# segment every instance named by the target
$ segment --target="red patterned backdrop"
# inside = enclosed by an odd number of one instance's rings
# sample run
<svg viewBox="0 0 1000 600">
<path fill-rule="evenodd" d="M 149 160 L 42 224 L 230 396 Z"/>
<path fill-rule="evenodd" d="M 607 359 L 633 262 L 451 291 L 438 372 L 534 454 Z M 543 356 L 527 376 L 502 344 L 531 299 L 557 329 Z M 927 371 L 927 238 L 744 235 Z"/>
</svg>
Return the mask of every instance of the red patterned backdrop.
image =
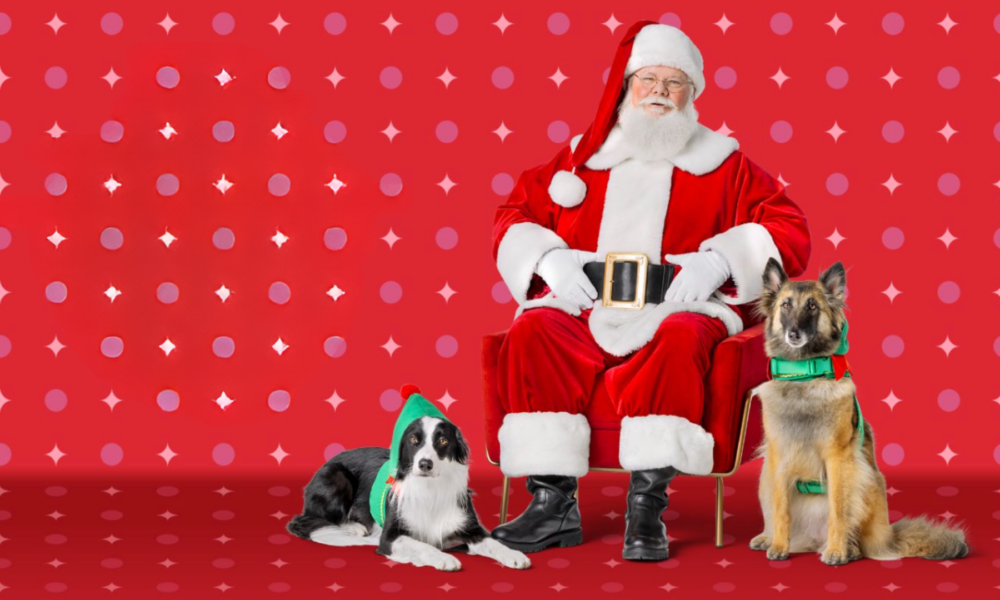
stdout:
<svg viewBox="0 0 1000 600">
<path fill-rule="evenodd" d="M 5 4 L 0 21 L 0 470 L 1 556 L 27 536 L 8 532 L 34 522 L 3 507 L 18 500 L 18 483 L 34 477 L 39 489 L 20 501 L 72 513 L 56 500 L 79 485 L 118 489 L 143 481 L 157 513 L 187 477 L 217 488 L 230 481 L 251 481 L 272 492 L 259 498 L 270 510 L 296 512 L 301 486 L 325 458 L 344 448 L 387 443 L 402 383 L 414 382 L 462 426 L 474 448 L 474 475 L 489 503 L 499 476 L 483 455 L 479 344 L 483 334 L 507 328 L 516 309 L 490 258 L 492 215 L 523 169 L 547 161 L 591 120 L 615 46 L 627 25 L 643 17 L 682 27 L 703 50 L 708 88 L 697 104 L 704 124 L 735 137 L 749 157 L 781 179 L 808 216 L 814 243 L 809 278 L 838 259 L 848 267 L 852 368 L 887 478 L 920 475 L 939 488 L 934 507 L 962 490 L 995 485 L 1000 459 L 1000 384 L 993 375 L 1000 364 L 1000 166 L 996 160 L 1000 138 L 1000 9 L 987 3 L 837 3 L 588 3 L 252 3 L 178 2 L 22 2 Z M 997 535 L 996 495 L 982 487 L 983 544 Z M 743 484 L 745 532 L 758 527 L 749 475 Z M 29 570 L 0 571 L 0 591 L 11 581 L 40 582 Z M 281 533 L 281 516 L 259 523 L 261 539 Z M 117 495 L 93 492 L 94 505 L 104 509 Z M 744 557 L 749 579 L 762 556 Z M 36 515 L 47 531 L 66 523 Z M 679 483 L 704 494 L 706 481 Z M 52 558 L 40 540 L 39 560 Z M 205 492 L 206 503 L 228 497 Z"/>
</svg>

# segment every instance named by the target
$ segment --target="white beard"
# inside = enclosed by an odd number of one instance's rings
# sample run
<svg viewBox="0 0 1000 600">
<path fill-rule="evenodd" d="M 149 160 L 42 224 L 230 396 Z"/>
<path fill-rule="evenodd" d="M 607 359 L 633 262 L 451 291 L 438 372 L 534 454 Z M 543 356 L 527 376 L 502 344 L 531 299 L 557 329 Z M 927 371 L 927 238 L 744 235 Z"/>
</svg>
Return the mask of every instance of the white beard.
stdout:
<svg viewBox="0 0 1000 600">
<path fill-rule="evenodd" d="M 638 106 L 633 107 L 630 97 L 626 96 L 619 108 L 618 122 L 622 129 L 626 140 L 633 150 L 632 157 L 647 161 L 673 158 L 683 149 L 696 130 L 699 116 L 690 97 L 683 110 L 677 110 L 676 105 L 671 99 L 648 95 Z M 661 116 L 652 116 L 641 106 L 645 104 L 662 104 L 672 109 Z"/>
</svg>

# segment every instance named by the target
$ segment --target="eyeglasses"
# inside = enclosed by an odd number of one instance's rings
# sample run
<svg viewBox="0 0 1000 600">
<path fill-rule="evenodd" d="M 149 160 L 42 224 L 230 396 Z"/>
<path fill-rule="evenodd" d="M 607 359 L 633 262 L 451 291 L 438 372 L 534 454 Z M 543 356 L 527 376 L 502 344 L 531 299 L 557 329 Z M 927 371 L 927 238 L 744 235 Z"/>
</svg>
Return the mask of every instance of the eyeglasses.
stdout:
<svg viewBox="0 0 1000 600">
<path fill-rule="evenodd" d="M 674 93 L 679 91 L 689 84 L 694 84 L 690 81 L 681 81 L 675 78 L 665 79 L 660 79 L 650 74 L 647 74 L 640 77 L 639 75 L 633 75 L 633 77 L 637 77 L 645 90 L 653 90 L 659 82 L 664 82 L 667 90 L 671 93 Z"/>
</svg>

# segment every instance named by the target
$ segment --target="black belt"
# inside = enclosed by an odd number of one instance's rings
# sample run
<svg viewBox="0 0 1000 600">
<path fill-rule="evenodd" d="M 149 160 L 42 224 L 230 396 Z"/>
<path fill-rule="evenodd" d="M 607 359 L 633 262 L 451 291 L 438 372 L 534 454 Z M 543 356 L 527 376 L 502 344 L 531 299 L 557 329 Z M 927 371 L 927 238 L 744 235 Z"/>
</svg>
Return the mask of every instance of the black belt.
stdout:
<svg viewBox="0 0 1000 600">
<path fill-rule="evenodd" d="M 650 264 L 646 256 L 624 253 L 608 253 L 614 268 L 610 282 L 605 282 L 606 262 L 591 262 L 584 265 L 583 270 L 597 290 L 599 299 L 604 306 L 613 306 L 625 308 L 640 308 L 646 303 L 661 303 L 674 275 L 676 266 L 668 264 L 664 265 Z M 642 264 L 646 264 L 644 299 L 637 298 L 637 288 L 640 284 L 640 268 Z M 610 284 L 611 297 L 609 301 L 603 297 L 606 283 Z"/>
</svg>

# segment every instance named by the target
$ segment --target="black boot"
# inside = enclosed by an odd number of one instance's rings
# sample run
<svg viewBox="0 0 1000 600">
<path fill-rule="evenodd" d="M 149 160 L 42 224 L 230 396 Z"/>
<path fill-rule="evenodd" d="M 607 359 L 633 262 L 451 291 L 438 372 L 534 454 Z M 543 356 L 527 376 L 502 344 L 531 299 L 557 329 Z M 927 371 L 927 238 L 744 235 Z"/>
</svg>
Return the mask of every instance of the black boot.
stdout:
<svg viewBox="0 0 1000 600">
<path fill-rule="evenodd" d="M 661 561 L 669 558 L 668 543 L 666 532 L 666 527 L 661 518 L 663 511 L 668 507 L 666 488 L 678 471 L 672 467 L 639 471 L 632 471 L 627 503 L 626 524 L 623 553 L 623 558 L 636 561 Z"/>
<path fill-rule="evenodd" d="M 529 505 L 522 514 L 512 521 L 498 527 L 492 531 L 491 536 L 508 547 L 527 553 L 540 551 L 552 546 L 567 547 L 582 544 L 581 516 L 575 494 L 578 485 L 576 477 L 554 476 L 528 476 L 527 481 L 527 489 L 533 496 Z"/>
</svg>

